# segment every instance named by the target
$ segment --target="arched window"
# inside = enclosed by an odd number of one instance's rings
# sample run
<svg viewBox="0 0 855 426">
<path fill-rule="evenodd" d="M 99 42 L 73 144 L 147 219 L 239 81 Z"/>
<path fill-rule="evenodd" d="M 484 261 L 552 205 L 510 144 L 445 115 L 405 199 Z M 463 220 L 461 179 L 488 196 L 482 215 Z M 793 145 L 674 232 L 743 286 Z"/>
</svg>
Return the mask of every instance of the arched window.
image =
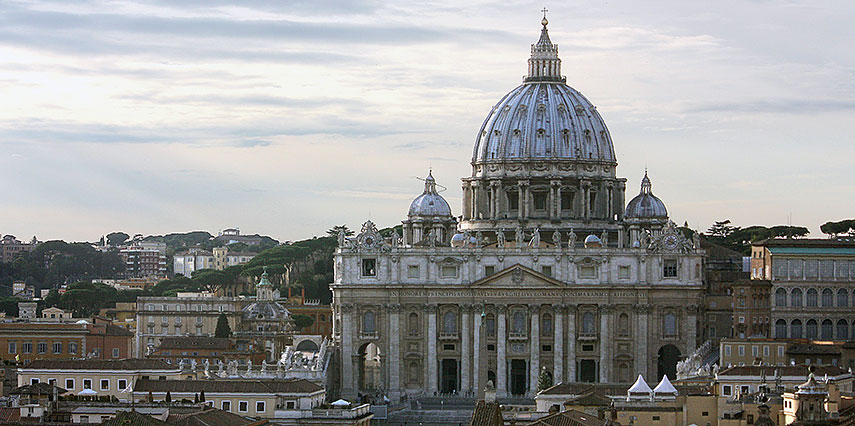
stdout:
<svg viewBox="0 0 855 426">
<path fill-rule="evenodd" d="M 526 323 L 525 314 L 521 311 L 515 311 L 513 317 L 512 332 L 521 334 L 526 333 L 527 328 Z"/>
<path fill-rule="evenodd" d="M 823 340 L 833 340 L 833 324 L 831 320 L 827 319 L 822 321 L 821 328 L 821 335 Z"/>
<path fill-rule="evenodd" d="M 676 315 L 672 313 L 667 313 L 664 317 L 663 332 L 664 336 L 669 337 L 675 337 L 677 334 L 677 322 Z"/>
<path fill-rule="evenodd" d="M 418 335 L 420 330 L 419 323 L 419 318 L 417 313 L 414 312 L 409 314 L 408 318 L 408 322 L 407 324 L 408 330 L 411 335 Z"/>
<path fill-rule="evenodd" d="M 811 319 L 806 322 L 806 337 L 812 340 L 816 340 L 818 333 L 818 325 L 816 320 Z"/>
<path fill-rule="evenodd" d="M 832 307 L 834 306 L 833 301 L 833 291 L 827 288 L 822 291 L 822 306 L 825 307 Z"/>
<path fill-rule="evenodd" d="M 845 289 L 839 289 L 837 295 L 838 299 L 837 301 L 838 307 L 848 307 L 849 303 L 848 296 L 848 291 Z"/>
<path fill-rule="evenodd" d="M 809 307 L 817 307 L 818 299 L 818 293 L 816 289 L 812 288 L 807 291 L 806 302 L 806 306 Z"/>
<path fill-rule="evenodd" d="M 847 340 L 849 337 L 849 329 L 848 322 L 842 319 L 837 322 L 837 340 Z"/>
<path fill-rule="evenodd" d="M 582 319 L 582 334 L 595 334 L 594 315 L 590 312 L 584 312 Z"/>
<path fill-rule="evenodd" d="M 546 336 L 552 336 L 553 332 L 553 319 L 552 315 L 548 313 L 544 313 L 541 319 L 541 335 Z"/>
<path fill-rule="evenodd" d="M 618 318 L 618 331 L 619 335 L 626 336 L 630 335 L 629 320 L 629 316 L 625 313 L 621 313 Z"/>
<path fill-rule="evenodd" d="M 796 288 L 791 291 L 791 306 L 794 307 L 801 307 L 802 305 L 802 290 L 798 288 Z"/>
<path fill-rule="evenodd" d="M 457 333 L 457 317 L 455 311 L 447 311 L 443 316 L 443 333 Z"/>
<path fill-rule="evenodd" d="M 367 333 L 372 333 L 376 332 L 375 315 L 372 311 L 366 311 L 363 315 L 363 331 Z"/>
<path fill-rule="evenodd" d="M 785 320 L 781 319 L 780 319 L 776 321 L 775 328 L 775 337 L 778 338 L 787 338 L 787 325 Z"/>
<path fill-rule="evenodd" d="M 776 305 L 778 307 L 785 307 L 787 303 L 787 295 L 786 290 L 782 288 L 778 288 L 776 291 L 775 295 Z"/>
<path fill-rule="evenodd" d="M 790 336 L 792 338 L 802 338 L 802 324 L 800 320 L 796 319 L 791 322 L 790 327 L 791 331 Z"/>
</svg>

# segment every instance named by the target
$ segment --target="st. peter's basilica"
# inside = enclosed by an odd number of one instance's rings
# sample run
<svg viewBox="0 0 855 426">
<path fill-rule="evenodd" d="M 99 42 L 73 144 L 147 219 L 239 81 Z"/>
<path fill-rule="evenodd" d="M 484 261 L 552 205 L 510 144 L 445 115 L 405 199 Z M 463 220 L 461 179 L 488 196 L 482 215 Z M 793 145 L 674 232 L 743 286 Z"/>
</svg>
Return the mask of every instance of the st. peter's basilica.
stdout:
<svg viewBox="0 0 855 426">
<path fill-rule="evenodd" d="M 462 179 L 463 201 L 461 216 L 455 216 L 446 200 L 438 193 L 435 177 L 428 173 L 423 192 L 411 204 L 400 234 L 382 237 L 372 222 L 366 222 L 356 237 L 339 236 L 333 285 L 334 339 L 338 347 L 341 396 L 354 399 L 361 395 L 382 395 L 396 401 L 404 395 L 477 394 L 492 381 L 499 397 L 534 395 L 540 374 L 550 375 L 553 382 L 600 382 L 630 384 L 637 375 L 672 375 L 678 358 L 694 351 L 697 344 L 698 305 L 701 299 L 703 255 L 696 236 L 686 236 L 669 220 L 665 204 L 653 194 L 651 181 L 645 172 L 638 195 L 625 204 L 626 179 L 616 176 L 617 159 L 612 138 L 597 108 L 562 77 L 557 45 L 550 41 L 544 17 L 540 38 L 532 47 L 524 82 L 504 96 L 488 113 L 475 138 L 471 176 Z"/>
</svg>

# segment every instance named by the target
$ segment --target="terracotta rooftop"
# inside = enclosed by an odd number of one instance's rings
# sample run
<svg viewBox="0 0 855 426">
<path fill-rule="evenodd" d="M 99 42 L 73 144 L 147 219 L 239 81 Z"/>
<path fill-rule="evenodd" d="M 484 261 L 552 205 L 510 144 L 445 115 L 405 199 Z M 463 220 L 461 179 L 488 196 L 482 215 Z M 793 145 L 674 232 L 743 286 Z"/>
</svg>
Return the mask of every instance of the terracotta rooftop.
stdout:
<svg viewBox="0 0 855 426">
<path fill-rule="evenodd" d="M 88 359 L 78 359 L 76 360 L 34 360 L 22 368 L 26 370 L 36 369 L 47 370 L 124 370 L 130 371 L 137 370 L 178 370 L 178 367 L 157 359 L 132 359 L 110 360 Z"/>
<path fill-rule="evenodd" d="M 306 393 L 313 393 L 324 389 L 320 386 L 304 379 L 292 379 L 288 380 L 137 380 L 134 387 L 134 392 L 146 392 L 197 393 L 203 391 L 207 394 L 216 393 L 293 393 L 297 394 Z"/>
<path fill-rule="evenodd" d="M 798 343 L 791 345 L 785 353 L 795 355 L 841 355 L 841 348 L 836 345 L 823 345 L 811 343 Z"/>
<path fill-rule="evenodd" d="M 527 424 L 533 426 L 603 426 L 612 423 L 607 420 L 600 419 L 596 416 L 585 413 L 575 410 L 569 410 L 567 411 L 561 412 L 546 416 L 535 421 Z"/>
<path fill-rule="evenodd" d="M 192 413 L 175 415 L 171 414 L 167 417 L 167 422 L 172 425 L 185 426 L 255 426 L 267 424 L 267 420 L 255 420 L 215 408 L 209 408 L 202 411 Z"/>
<path fill-rule="evenodd" d="M 10 391 L 10 394 L 15 395 L 52 395 L 55 387 L 56 388 L 58 396 L 68 391 L 62 388 L 57 387 L 46 382 L 40 382 L 33 384 L 17 387 Z"/>
<path fill-rule="evenodd" d="M 595 392 L 601 395 L 621 396 L 625 396 L 629 385 L 617 385 L 594 383 L 560 383 L 542 391 L 541 394 L 550 395 L 581 395 L 592 392 Z"/>
<path fill-rule="evenodd" d="M 483 400 L 479 400 L 476 404 L 469 425 L 472 426 L 504 426 L 504 421 L 502 417 L 500 405 L 496 402 L 486 402 Z"/>
<path fill-rule="evenodd" d="M 735 366 L 721 370 L 718 374 L 720 376 L 760 376 L 764 371 L 768 381 L 774 380 L 776 370 L 783 376 L 802 376 L 807 377 L 808 373 L 808 366 L 804 365 L 773 366 L 769 365 L 761 366 L 747 366 Z M 826 375 L 833 377 L 848 373 L 847 371 L 836 366 L 825 365 L 823 366 L 816 366 L 815 375 L 819 377 Z"/>
<path fill-rule="evenodd" d="M 230 348 L 231 344 L 231 340 L 228 338 L 216 338 L 201 336 L 188 336 L 184 337 L 164 337 L 160 343 L 159 350 L 168 349 L 182 349 L 186 348 L 205 349 L 218 349 L 225 350 Z"/>
</svg>

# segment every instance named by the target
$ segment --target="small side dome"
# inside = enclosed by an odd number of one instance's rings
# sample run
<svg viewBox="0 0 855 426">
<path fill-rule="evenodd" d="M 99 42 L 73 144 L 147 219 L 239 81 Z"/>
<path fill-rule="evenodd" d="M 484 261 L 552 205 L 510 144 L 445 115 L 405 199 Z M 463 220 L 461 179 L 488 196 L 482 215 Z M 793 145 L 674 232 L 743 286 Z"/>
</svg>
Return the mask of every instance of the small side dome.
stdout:
<svg viewBox="0 0 855 426">
<path fill-rule="evenodd" d="M 584 246 L 587 248 L 597 248 L 602 247 L 602 242 L 600 238 L 595 235 L 591 234 L 586 237 L 584 241 Z"/>
<path fill-rule="evenodd" d="M 416 198 L 411 204 L 408 213 L 409 218 L 423 217 L 436 218 L 436 217 L 447 218 L 452 217 L 452 212 L 450 207 L 446 200 L 436 191 L 436 183 L 431 172 L 425 180 L 425 188 L 423 194 Z"/>
<path fill-rule="evenodd" d="M 466 244 L 466 239 L 465 234 L 461 233 L 457 233 L 452 236 L 451 241 L 451 247 L 464 247 Z M 477 239 L 470 236 L 469 241 L 469 246 L 475 246 L 477 243 Z"/>
<path fill-rule="evenodd" d="M 652 193 L 652 185 L 646 171 L 642 180 L 640 193 L 630 201 L 627 205 L 624 216 L 628 219 L 643 219 L 647 218 L 660 219 L 666 219 L 668 216 L 667 210 L 664 203 Z"/>
</svg>

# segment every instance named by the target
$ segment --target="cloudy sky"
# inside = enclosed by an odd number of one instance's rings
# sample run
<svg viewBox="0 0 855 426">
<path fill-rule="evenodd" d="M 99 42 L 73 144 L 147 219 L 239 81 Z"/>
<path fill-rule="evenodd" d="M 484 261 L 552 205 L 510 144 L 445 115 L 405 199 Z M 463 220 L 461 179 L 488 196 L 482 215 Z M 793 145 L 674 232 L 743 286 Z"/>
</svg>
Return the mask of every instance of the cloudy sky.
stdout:
<svg viewBox="0 0 855 426">
<path fill-rule="evenodd" d="M 288 240 L 312 237 L 341 222 L 355 229 L 368 217 L 385 227 L 403 220 L 410 200 L 422 191 L 421 177 L 431 167 L 456 215 L 460 213 L 460 178 L 468 174 L 474 136 L 492 105 L 522 81 L 531 44 L 538 39 L 543 2 L 505 0 L 388 2 L 369 0 L 214 1 L 0 1 L 0 193 L 6 201 L 0 212 L 0 233 L 44 239 L 93 240 L 110 231 L 150 234 L 235 227 Z M 729 218 L 737 225 L 792 223 L 809 227 L 817 236 L 820 223 L 855 216 L 855 143 L 855 29 L 855 5 L 842 1 L 760 1 L 611 0 L 591 2 L 548 2 L 551 39 L 559 45 L 567 81 L 594 102 L 610 128 L 629 197 L 635 194 L 646 164 L 654 186 L 675 221 L 705 230 L 714 220 Z"/>
</svg>

